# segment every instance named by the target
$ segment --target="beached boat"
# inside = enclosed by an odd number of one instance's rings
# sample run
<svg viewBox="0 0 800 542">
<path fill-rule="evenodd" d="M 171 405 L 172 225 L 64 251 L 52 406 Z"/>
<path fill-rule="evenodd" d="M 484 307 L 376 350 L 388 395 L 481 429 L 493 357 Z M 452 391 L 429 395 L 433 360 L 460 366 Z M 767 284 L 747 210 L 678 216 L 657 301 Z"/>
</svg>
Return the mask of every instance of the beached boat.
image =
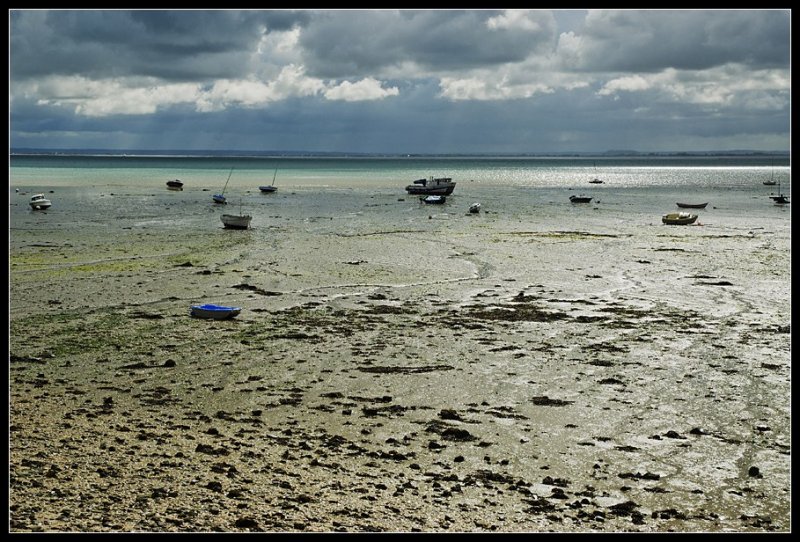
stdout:
<svg viewBox="0 0 800 542">
<path fill-rule="evenodd" d="M 225 306 L 213 304 L 205 304 L 201 305 L 194 305 L 190 307 L 190 315 L 194 317 L 219 320 L 233 318 L 240 314 L 242 308 L 238 307 Z"/>
<path fill-rule="evenodd" d="M 782 193 L 780 189 L 780 183 L 778 183 L 778 193 L 779 194 L 775 195 L 774 194 L 769 196 L 776 204 L 788 204 L 789 202 L 788 196 L 787 196 L 783 194 Z"/>
<path fill-rule="evenodd" d="M 420 202 L 421 201 L 427 204 L 444 204 L 446 201 L 446 196 L 440 195 L 428 195 L 420 198 Z"/>
<path fill-rule="evenodd" d="M 590 203 L 592 199 L 592 197 L 585 196 L 581 195 L 582 196 L 571 195 L 569 199 L 572 203 Z"/>
<path fill-rule="evenodd" d="M 226 204 L 227 202 L 224 193 L 231 176 L 234 168 L 232 168 L 221 193 L 212 195 L 212 198 L 215 203 L 222 204 Z"/>
<path fill-rule="evenodd" d="M 708 202 L 695 204 L 677 202 L 676 205 L 680 208 L 685 208 L 704 209 L 708 204 Z"/>
<path fill-rule="evenodd" d="M 596 161 L 594 164 L 595 177 L 588 182 L 591 184 L 602 184 L 603 182 L 598 176 L 597 178 Z"/>
<path fill-rule="evenodd" d="M 668 213 L 662 216 L 662 223 L 669 225 L 688 225 L 693 223 L 698 219 L 698 215 L 685 212 L 675 212 L 671 213 Z"/>
<path fill-rule="evenodd" d="M 475 202 L 469 206 L 469 213 L 473 214 L 477 214 L 480 212 L 481 204 L 477 202 Z"/>
<path fill-rule="evenodd" d="M 184 183 L 177 179 L 173 180 L 171 180 L 166 182 L 168 189 L 175 190 L 182 190 L 183 185 Z"/>
<path fill-rule="evenodd" d="M 435 178 L 431 176 L 427 179 L 420 179 L 416 180 L 411 184 L 406 186 L 405 189 L 409 194 L 416 195 L 442 195 L 444 196 L 452 194 L 456 184 L 451 178 Z"/>
<path fill-rule="evenodd" d="M 277 187 L 274 186 L 277 173 L 277 167 L 276 169 L 273 178 L 272 184 L 270 185 L 263 185 L 259 186 L 259 190 L 263 193 L 271 193 L 277 191 Z"/>
<path fill-rule="evenodd" d="M 242 215 L 222 214 L 220 218 L 225 228 L 230 229 L 248 229 L 253 216 L 250 215 Z"/>
<path fill-rule="evenodd" d="M 48 199 L 41 193 L 32 196 L 29 203 L 33 210 L 45 210 L 52 206 L 52 202 Z"/>
</svg>

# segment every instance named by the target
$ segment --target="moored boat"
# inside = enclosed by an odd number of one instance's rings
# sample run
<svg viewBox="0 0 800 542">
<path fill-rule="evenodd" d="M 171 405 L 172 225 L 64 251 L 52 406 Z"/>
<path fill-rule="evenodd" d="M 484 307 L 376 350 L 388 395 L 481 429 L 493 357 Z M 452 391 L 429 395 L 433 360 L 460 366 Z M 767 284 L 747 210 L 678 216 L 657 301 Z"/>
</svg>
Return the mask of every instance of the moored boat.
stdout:
<svg viewBox="0 0 800 542">
<path fill-rule="evenodd" d="M 573 203 L 590 203 L 592 199 L 592 197 L 585 196 L 581 195 L 582 196 L 571 195 L 569 199 Z"/>
<path fill-rule="evenodd" d="M 177 179 L 173 180 L 171 180 L 166 182 L 168 189 L 175 190 L 182 190 L 183 185 L 184 183 Z"/>
<path fill-rule="evenodd" d="M 411 184 L 406 186 L 405 189 L 409 194 L 416 195 L 442 195 L 444 196 L 452 194 L 456 184 L 452 179 L 447 177 L 435 178 L 431 176 L 427 179 L 420 179 L 416 180 Z"/>
<path fill-rule="evenodd" d="M 52 202 L 43 195 L 45 194 L 36 194 L 31 197 L 29 204 L 33 210 L 45 210 L 52 206 Z"/>
<path fill-rule="evenodd" d="M 475 202 L 469 206 L 469 213 L 474 214 L 478 214 L 480 211 L 481 205 L 479 202 Z"/>
<path fill-rule="evenodd" d="M 444 204 L 446 201 L 446 196 L 442 195 L 428 195 L 420 198 L 420 202 L 421 201 L 427 204 Z"/>
<path fill-rule="evenodd" d="M 224 214 L 220 216 L 220 217 L 225 229 L 248 229 L 253 216 L 250 215 L 241 215 Z"/>
<path fill-rule="evenodd" d="M 708 202 L 695 204 L 677 202 L 676 205 L 680 208 L 687 208 L 704 209 L 708 204 Z"/>
<path fill-rule="evenodd" d="M 685 212 L 674 212 L 662 215 L 662 223 L 669 225 L 688 225 L 693 223 L 698 219 L 698 215 Z"/>
</svg>

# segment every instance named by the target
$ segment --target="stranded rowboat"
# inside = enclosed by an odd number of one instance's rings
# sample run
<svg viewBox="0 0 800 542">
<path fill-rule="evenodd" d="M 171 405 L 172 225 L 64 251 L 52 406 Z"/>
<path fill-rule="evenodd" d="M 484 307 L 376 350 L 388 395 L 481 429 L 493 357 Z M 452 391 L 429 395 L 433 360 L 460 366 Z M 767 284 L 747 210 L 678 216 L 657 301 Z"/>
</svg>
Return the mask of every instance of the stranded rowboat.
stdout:
<svg viewBox="0 0 800 542">
<path fill-rule="evenodd" d="M 210 304 L 206 304 L 202 305 L 193 305 L 190 309 L 190 315 L 194 317 L 219 320 L 233 318 L 240 314 L 242 308 Z"/>
<path fill-rule="evenodd" d="M 685 212 L 675 212 L 671 213 L 668 213 L 662 216 L 662 223 L 669 225 L 686 225 L 694 223 L 697 219 L 698 215 Z"/>
</svg>

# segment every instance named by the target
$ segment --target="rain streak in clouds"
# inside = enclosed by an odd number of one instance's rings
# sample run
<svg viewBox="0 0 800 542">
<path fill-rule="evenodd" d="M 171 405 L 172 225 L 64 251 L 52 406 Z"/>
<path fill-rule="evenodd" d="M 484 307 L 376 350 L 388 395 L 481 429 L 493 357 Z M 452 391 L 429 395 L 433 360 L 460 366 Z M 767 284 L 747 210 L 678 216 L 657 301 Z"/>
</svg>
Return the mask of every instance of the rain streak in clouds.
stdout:
<svg viewBox="0 0 800 542">
<path fill-rule="evenodd" d="M 591 152 L 619 149 L 643 151 L 735 150 L 788 150 L 790 134 L 790 12 L 786 10 L 625 10 L 621 11 L 453 10 L 186 11 L 16 10 L 10 11 L 10 131 L 12 148 L 73 148 L 221 150 L 299 150 L 324 152 L 465 153 Z"/>
</svg>

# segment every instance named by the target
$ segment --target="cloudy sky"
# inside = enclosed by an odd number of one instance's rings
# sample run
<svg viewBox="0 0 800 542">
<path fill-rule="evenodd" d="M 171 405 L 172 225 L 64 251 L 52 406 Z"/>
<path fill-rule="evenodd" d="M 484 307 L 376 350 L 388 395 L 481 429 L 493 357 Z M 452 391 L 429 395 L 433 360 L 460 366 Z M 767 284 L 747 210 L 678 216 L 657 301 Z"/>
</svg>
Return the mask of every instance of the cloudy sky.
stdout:
<svg viewBox="0 0 800 542">
<path fill-rule="evenodd" d="M 622 149 L 642 151 L 789 150 L 790 140 L 790 12 L 786 10 L 569 10 L 341 10 L 187 11 L 11 10 L 10 15 L 10 141 L 13 148 L 304 151 L 371 153 L 500 153 L 597 152 Z"/>
</svg>

